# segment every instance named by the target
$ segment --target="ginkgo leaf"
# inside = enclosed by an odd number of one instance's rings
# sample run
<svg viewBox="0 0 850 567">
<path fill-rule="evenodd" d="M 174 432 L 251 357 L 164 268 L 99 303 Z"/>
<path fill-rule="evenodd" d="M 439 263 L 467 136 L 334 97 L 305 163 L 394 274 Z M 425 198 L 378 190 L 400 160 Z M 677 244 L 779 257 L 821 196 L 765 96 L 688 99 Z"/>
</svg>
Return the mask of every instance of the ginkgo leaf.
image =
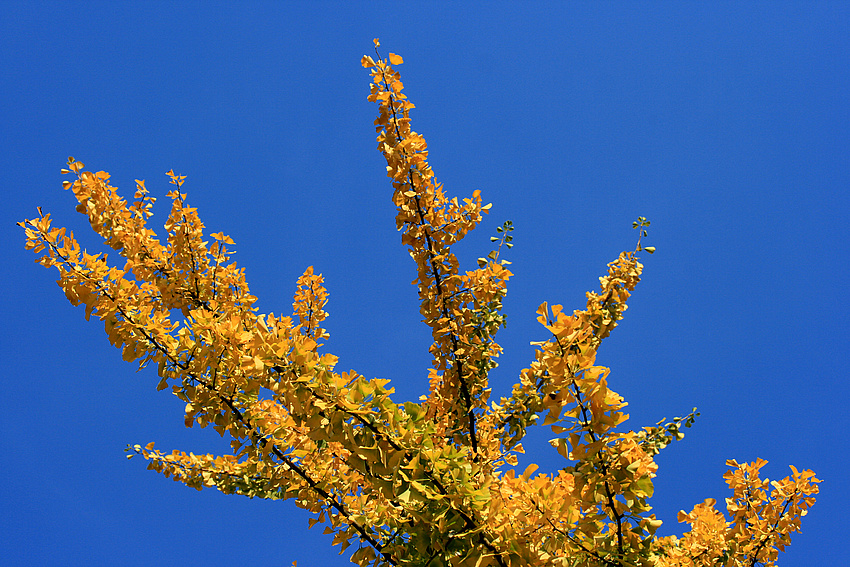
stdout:
<svg viewBox="0 0 850 567">
<path fill-rule="evenodd" d="M 535 471 L 538 470 L 539 466 L 533 463 L 526 468 L 522 475 L 522 479 L 528 480 Z"/>
</svg>

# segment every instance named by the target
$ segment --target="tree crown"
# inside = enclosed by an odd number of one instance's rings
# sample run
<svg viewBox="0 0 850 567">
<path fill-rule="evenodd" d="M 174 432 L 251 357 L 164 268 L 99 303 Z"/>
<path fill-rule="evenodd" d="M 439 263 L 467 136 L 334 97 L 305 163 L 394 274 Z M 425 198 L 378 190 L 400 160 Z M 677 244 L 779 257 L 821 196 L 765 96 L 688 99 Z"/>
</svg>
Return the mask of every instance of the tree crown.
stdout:
<svg viewBox="0 0 850 567">
<path fill-rule="evenodd" d="M 448 197 L 429 166 L 426 139 L 411 129 L 411 109 L 397 68 L 404 60 L 392 52 L 382 60 L 375 39 L 376 57 L 364 56 L 361 62 L 371 73 L 370 101 L 378 104 L 376 127 L 378 148 L 386 160 L 401 239 L 414 261 L 421 313 L 432 334 L 429 393 L 418 401 L 394 402 L 388 381 L 336 370 L 337 358 L 324 350 L 327 293 L 322 276 L 309 267 L 297 281 L 291 315 L 259 314 L 242 270 L 232 260 L 234 241 L 222 232 L 203 236 L 205 227 L 183 191 L 186 177 L 169 170 L 171 207 L 162 240 L 148 225 L 155 199 L 138 179 L 132 203 L 120 197 L 107 172 L 91 172 L 72 157 L 63 172 L 74 176 L 62 186 L 72 191 L 92 228 L 124 261 L 111 266 L 106 255 L 87 253 L 67 229 L 53 227 L 48 213 L 20 223 L 40 265 L 57 268 L 67 300 L 103 321 L 108 338 L 127 361 L 157 366 L 160 390 L 169 389 L 185 403 L 184 423 L 212 428 L 231 439 L 232 453 L 220 456 L 158 451 L 152 444 L 127 448 L 148 460 L 148 467 L 194 488 L 213 487 L 226 493 L 273 499 L 294 499 L 297 505 L 314 513 L 309 525 L 322 522 L 342 550 L 357 542 L 351 561 L 359 565 L 482 566 L 772 565 L 814 500 L 819 480 L 807 469 L 773 483 L 758 476 L 765 461 L 741 464 L 731 459 L 725 479 L 734 495 L 726 500 L 728 520 L 709 498 L 678 518 L 691 527 L 683 536 L 656 537 L 660 522 L 650 510 L 656 455 L 694 422 L 697 412 L 637 430 L 624 430 L 626 401 L 608 386 L 609 368 L 595 364 L 598 348 L 622 318 L 643 270 L 637 254 L 656 250 L 641 243 L 650 221 L 640 216 L 633 226 L 640 234 L 635 251 L 622 251 L 600 279 L 600 291 L 588 292 L 585 306 L 568 314 L 561 305 L 542 304 L 536 314 L 550 337 L 536 344 L 535 356 L 510 393 L 492 401 L 488 378 L 502 350 L 494 338 L 506 322 L 501 310 L 511 272 L 502 252 L 511 248 L 513 225 L 507 220 L 491 238 L 493 249 L 464 272 L 452 250 L 491 210 L 476 190 L 469 198 Z M 529 427 L 550 426 L 554 448 L 565 460 L 563 468 L 552 474 L 538 473 L 536 464 L 517 471 L 517 456 Z"/>
</svg>

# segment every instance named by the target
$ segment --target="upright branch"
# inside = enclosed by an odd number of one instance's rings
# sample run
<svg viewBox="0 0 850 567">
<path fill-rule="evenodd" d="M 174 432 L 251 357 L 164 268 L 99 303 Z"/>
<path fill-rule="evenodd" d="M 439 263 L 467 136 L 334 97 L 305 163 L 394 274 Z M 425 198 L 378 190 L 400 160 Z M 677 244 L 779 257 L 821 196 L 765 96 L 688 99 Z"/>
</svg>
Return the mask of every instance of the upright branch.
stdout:
<svg viewBox="0 0 850 567">
<path fill-rule="evenodd" d="M 495 365 L 492 361 L 500 351 L 491 334 L 483 338 L 475 333 L 474 309 L 486 287 L 497 287 L 504 291 L 504 282 L 512 275 L 501 264 L 491 262 L 464 276 L 459 273 L 458 260 L 450 249 L 479 223 L 491 205 L 482 205 L 480 191 L 474 191 L 472 197 L 461 201 L 447 198 L 427 160 L 428 152 L 425 139 L 410 128 L 410 111 L 415 106 L 407 100 L 399 74 L 393 66 L 403 63 L 402 57 L 391 53 L 387 61 L 364 56 L 361 64 L 371 70 L 373 80 L 369 100 L 379 104 L 379 114 L 375 122 L 379 149 L 387 160 L 387 171 L 394 188 L 393 200 L 397 208 L 396 226 L 402 233 L 402 243 L 407 246 L 417 268 L 417 283 L 424 322 L 431 327 L 434 342 L 430 349 L 434 359 L 427 402 L 429 417 L 439 424 L 440 434 L 459 445 L 468 445 L 474 454 L 479 454 L 479 433 L 476 428 L 476 413 L 486 409 L 487 371 Z"/>
</svg>

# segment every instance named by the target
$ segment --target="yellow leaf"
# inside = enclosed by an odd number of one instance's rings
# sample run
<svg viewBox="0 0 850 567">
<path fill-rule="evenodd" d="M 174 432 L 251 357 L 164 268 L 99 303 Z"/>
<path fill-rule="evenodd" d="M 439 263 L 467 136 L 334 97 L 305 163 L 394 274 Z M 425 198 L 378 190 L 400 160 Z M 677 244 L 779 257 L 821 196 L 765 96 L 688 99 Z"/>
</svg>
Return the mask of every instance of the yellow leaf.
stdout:
<svg viewBox="0 0 850 567">
<path fill-rule="evenodd" d="M 403 58 L 397 54 L 391 53 L 390 52 L 389 57 L 390 63 L 394 65 L 399 65 L 403 63 Z"/>
<path fill-rule="evenodd" d="M 522 479 L 528 480 L 531 476 L 539 467 L 537 464 L 531 463 L 525 470 L 522 475 Z"/>
</svg>

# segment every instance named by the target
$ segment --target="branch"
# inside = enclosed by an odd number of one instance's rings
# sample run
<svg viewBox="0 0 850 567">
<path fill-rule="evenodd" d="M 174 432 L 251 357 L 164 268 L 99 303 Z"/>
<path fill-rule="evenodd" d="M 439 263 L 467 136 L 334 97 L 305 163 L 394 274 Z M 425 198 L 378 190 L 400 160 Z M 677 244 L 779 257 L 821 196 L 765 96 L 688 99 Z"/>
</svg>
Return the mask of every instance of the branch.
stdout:
<svg viewBox="0 0 850 567">
<path fill-rule="evenodd" d="M 460 391 L 466 411 L 470 435 L 470 442 L 476 461 L 478 456 L 478 447 L 476 431 L 476 420 L 469 386 L 463 375 L 463 361 L 454 354 L 459 348 L 457 333 L 451 331 L 452 354 L 455 364 L 455 368 L 460 386 Z M 426 227 L 430 226 L 426 220 L 419 193 L 415 195 L 416 211 L 419 218 L 420 226 L 423 227 L 429 264 L 431 269 L 431 274 L 434 279 L 436 291 L 441 303 L 441 311 L 444 318 L 450 321 L 456 321 L 454 315 L 448 308 L 443 290 L 441 277 L 437 266 L 435 253 L 431 236 Z M 397 139 L 403 140 L 397 117 L 396 97 L 392 90 L 388 90 L 390 114 Z M 409 185 L 414 191 L 417 187 L 413 175 L 413 169 L 408 169 L 407 173 Z M 385 68 L 380 69 L 384 82 L 388 85 Z M 409 158 L 407 151 L 402 147 L 402 154 Z M 376 45 L 375 51 L 380 60 Z"/>
</svg>

